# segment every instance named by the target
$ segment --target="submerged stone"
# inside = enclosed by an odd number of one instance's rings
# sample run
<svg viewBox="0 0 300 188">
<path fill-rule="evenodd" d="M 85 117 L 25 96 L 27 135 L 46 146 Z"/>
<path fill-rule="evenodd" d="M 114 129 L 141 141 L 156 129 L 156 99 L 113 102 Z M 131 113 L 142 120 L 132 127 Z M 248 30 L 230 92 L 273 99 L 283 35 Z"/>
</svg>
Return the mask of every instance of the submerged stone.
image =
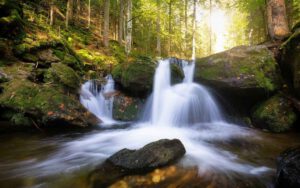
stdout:
<svg viewBox="0 0 300 188">
<path fill-rule="evenodd" d="M 127 175 L 145 173 L 157 168 L 165 166 L 170 165 L 176 162 L 181 158 L 182 158 L 186 151 L 182 143 L 177 139 L 169 140 L 167 139 L 163 139 L 158 141 L 151 143 L 138 150 L 123 149 L 114 154 L 110 157 L 102 164 L 97 167 L 90 175 L 89 180 L 93 188 L 94 187 L 100 187 L 107 186 L 111 184 L 119 178 Z M 109 174 L 109 176 L 106 175 Z"/>
</svg>

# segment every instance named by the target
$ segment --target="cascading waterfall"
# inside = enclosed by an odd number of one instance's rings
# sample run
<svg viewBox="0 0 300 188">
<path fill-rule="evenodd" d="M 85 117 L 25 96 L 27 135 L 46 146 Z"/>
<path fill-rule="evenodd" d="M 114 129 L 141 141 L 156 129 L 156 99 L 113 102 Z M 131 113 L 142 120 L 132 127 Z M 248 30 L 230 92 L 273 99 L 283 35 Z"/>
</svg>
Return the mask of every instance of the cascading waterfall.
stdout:
<svg viewBox="0 0 300 188">
<path fill-rule="evenodd" d="M 190 63 L 184 60 L 181 64 L 185 77 L 182 83 L 172 86 L 171 83 L 170 62 L 168 59 L 160 61 L 157 69 L 155 74 L 154 83 L 154 89 L 152 98 L 152 104 L 147 106 L 152 110 L 146 109 L 146 113 L 151 112 L 150 120 L 152 124 L 160 126 L 184 126 L 193 124 L 198 123 L 205 123 L 217 121 L 221 121 L 222 117 L 217 105 L 214 101 L 213 97 L 209 93 L 203 86 L 193 83 L 194 63 Z"/>
<path fill-rule="evenodd" d="M 105 85 L 101 87 L 101 86 L 96 80 L 92 80 L 88 81 L 82 85 L 80 94 L 80 98 L 81 104 L 97 117 L 105 124 L 110 124 L 115 122 L 112 118 L 113 101 L 114 99 L 113 94 L 115 90 L 114 89 L 114 81 L 111 75 L 107 75 L 106 78 L 106 83 Z"/>
</svg>

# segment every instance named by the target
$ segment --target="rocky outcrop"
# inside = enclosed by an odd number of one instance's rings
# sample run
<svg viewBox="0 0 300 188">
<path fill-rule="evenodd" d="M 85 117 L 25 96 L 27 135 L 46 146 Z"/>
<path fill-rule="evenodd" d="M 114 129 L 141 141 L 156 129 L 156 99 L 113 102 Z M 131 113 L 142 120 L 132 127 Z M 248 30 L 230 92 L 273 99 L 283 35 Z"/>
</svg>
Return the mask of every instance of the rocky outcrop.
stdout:
<svg viewBox="0 0 300 188">
<path fill-rule="evenodd" d="M 268 96 L 279 88 L 281 79 L 279 68 L 273 56 L 272 52 L 268 50 L 265 46 L 253 46 L 249 47 L 245 46 L 240 46 L 227 51 L 196 60 L 195 73 L 195 81 L 208 86 L 218 91 L 233 103 L 236 101 L 237 104 L 243 105 L 243 108 L 251 107 L 257 102 Z"/>
<path fill-rule="evenodd" d="M 149 144 L 138 150 L 123 149 L 114 154 L 110 157 L 102 164 L 97 167 L 89 176 L 89 180 L 92 187 L 104 187 L 109 185 L 118 179 L 124 176 L 132 174 L 136 174 L 145 173 L 158 168 L 174 163 L 180 159 L 185 153 L 185 149 L 182 143 L 178 139 L 170 140 L 164 139 Z M 106 175 L 109 174 L 109 176 Z"/>
<path fill-rule="evenodd" d="M 252 114 L 252 121 L 255 126 L 265 129 L 269 130 L 269 131 L 278 133 L 290 130 L 294 124 L 297 118 L 297 116 L 295 112 L 294 111 L 292 102 L 283 96 L 281 95 L 276 95 L 271 98 L 257 106 Z"/>
<path fill-rule="evenodd" d="M 277 162 L 277 168 L 276 183 L 276 187 L 279 188 L 285 188 L 287 187 L 292 188 L 296 188 L 300 187 L 300 147 L 296 148 L 290 149 L 284 152 L 278 157 Z"/>
<path fill-rule="evenodd" d="M 131 96 L 138 97 L 144 97 L 151 93 L 153 84 L 153 80 L 155 71 L 157 64 L 150 58 L 142 57 L 144 58 L 138 58 L 130 63 L 124 63 L 117 66 L 113 69 L 112 73 L 113 77 L 117 83 L 121 86 L 121 90 L 122 90 Z M 172 82 L 177 83 L 181 81 L 184 77 L 183 73 L 179 66 L 175 64 L 171 65 Z"/>
<path fill-rule="evenodd" d="M 0 99 L 0 108 L 1 112 L 0 119 L 2 120 L 9 121 L 11 125 L 9 128 L 13 129 L 37 128 L 41 129 L 46 128 L 78 128 L 87 127 L 98 124 L 98 119 L 87 111 L 80 103 L 77 94 L 80 82 L 78 77 L 73 69 L 62 64 L 57 64 L 48 70 L 42 71 L 40 77 L 40 82 L 30 79 L 33 72 L 37 71 L 34 64 L 15 62 L 13 65 L 0 68 L 0 72 L 4 75 L 9 75 L 9 78 L 2 83 L 0 83 L 1 88 Z M 51 72 L 52 79 L 46 79 L 44 74 L 48 71 Z M 54 68 L 58 72 L 52 72 Z"/>
</svg>

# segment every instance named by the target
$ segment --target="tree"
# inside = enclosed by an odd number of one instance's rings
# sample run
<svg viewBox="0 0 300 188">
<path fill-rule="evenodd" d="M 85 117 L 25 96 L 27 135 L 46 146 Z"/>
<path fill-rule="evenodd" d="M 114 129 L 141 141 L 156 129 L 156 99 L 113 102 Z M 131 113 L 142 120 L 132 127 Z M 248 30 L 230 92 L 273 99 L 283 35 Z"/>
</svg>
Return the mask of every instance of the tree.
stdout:
<svg viewBox="0 0 300 188">
<path fill-rule="evenodd" d="M 73 15 L 73 0 L 68 0 L 67 3 L 66 17 L 66 21 L 65 23 L 67 29 L 70 23 L 71 21 L 72 23 Z"/>
<path fill-rule="evenodd" d="M 103 43 L 105 47 L 108 47 L 109 43 L 109 14 L 110 0 L 105 0 L 104 5 L 104 23 L 103 38 Z"/>
<path fill-rule="evenodd" d="M 88 28 L 90 28 L 91 22 L 91 0 L 88 0 Z"/>
<path fill-rule="evenodd" d="M 269 34 L 272 40 L 280 40 L 285 38 L 286 37 L 290 34 L 290 30 L 289 30 L 286 12 L 285 0 L 268 0 L 267 5 L 268 28 Z"/>
<path fill-rule="evenodd" d="M 129 54 L 131 52 L 132 38 L 132 0 L 127 0 L 127 25 L 126 42 L 126 47 L 125 49 L 127 54 Z"/>
<path fill-rule="evenodd" d="M 196 51 L 196 38 L 195 40 L 196 34 L 196 6 L 197 0 L 194 0 L 193 9 L 193 24 L 192 39 L 192 60 L 195 60 L 196 54 L 195 55 Z"/>
<path fill-rule="evenodd" d="M 124 20 L 124 0 L 120 0 L 120 4 L 119 17 L 118 32 L 118 40 L 119 44 L 122 44 L 123 38 L 123 30 L 124 22 L 123 24 Z"/>
<path fill-rule="evenodd" d="M 161 35 L 160 37 L 161 33 L 161 27 L 160 22 L 161 18 L 160 15 L 161 11 L 160 0 L 158 0 L 156 1 L 157 5 L 157 15 L 156 30 L 157 34 L 156 32 L 157 38 L 157 44 L 156 46 L 157 54 L 160 58 L 161 54 Z"/>
</svg>

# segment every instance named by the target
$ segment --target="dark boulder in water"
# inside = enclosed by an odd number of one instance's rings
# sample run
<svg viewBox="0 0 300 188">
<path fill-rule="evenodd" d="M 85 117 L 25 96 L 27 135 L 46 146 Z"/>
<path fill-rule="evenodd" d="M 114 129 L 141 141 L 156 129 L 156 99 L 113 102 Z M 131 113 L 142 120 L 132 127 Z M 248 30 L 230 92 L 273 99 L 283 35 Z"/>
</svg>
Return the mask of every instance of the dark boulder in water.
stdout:
<svg viewBox="0 0 300 188">
<path fill-rule="evenodd" d="M 299 188 L 300 186 L 300 146 L 296 148 L 290 149 L 284 152 L 278 157 L 277 168 L 276 187 L 281 188 L 287 188 L 285 187 L 292 188 Z"/>
<path fill-rule="evenodd" d="M 123 149 L 114 154 L 110 157 L 102 164 L 97 167 L 90 175 L 89 180 L 93 188 L 94 187 L 104 187 L 110 185 L 118 179 L 127 175 L 138 174 L 142 174 L 158 168 L 172 164 L 176 162 L 183 157 L 186 151 L 183 145 L 180 140 L 176 139 L 171 140 L 165 139 L 164 139 L 151 143 L 138 150 Z"/>
</svg>

